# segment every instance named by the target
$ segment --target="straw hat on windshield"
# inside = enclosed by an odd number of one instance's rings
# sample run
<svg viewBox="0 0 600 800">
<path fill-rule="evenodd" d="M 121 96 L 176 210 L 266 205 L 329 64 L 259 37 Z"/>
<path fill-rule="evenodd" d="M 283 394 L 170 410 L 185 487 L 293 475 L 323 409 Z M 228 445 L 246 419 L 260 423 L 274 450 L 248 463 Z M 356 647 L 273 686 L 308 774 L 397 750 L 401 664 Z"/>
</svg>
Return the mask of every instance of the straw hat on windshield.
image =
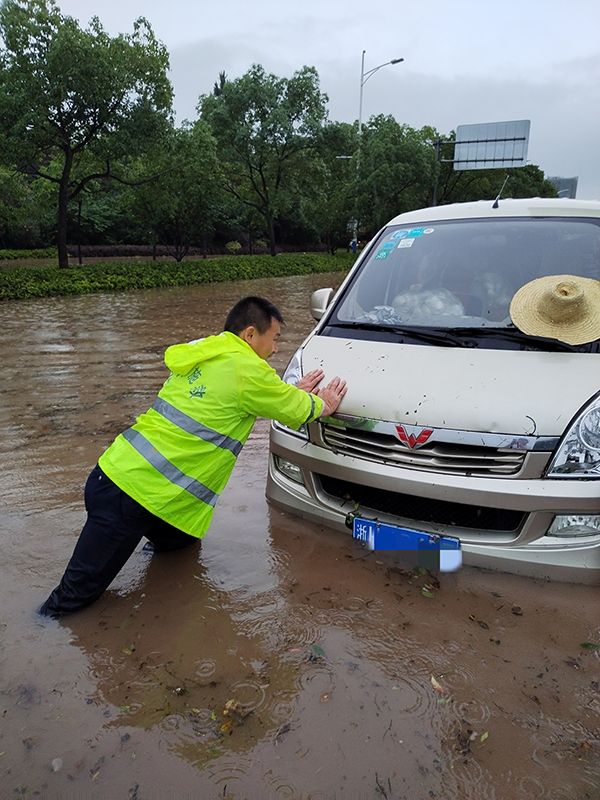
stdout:
<svg viewBox="0 0 600 800">
<path fill-rule="evenodd" d="M 553 275 L 536 279 L 520 288 L 513 297 L 510 307 L 510 317 L 517 328 L 526 334 L 555 339 L 573 345 L 588 343 L 600 338 L 600 282 L 592 279 L 569 275 Z"/>
</svg>

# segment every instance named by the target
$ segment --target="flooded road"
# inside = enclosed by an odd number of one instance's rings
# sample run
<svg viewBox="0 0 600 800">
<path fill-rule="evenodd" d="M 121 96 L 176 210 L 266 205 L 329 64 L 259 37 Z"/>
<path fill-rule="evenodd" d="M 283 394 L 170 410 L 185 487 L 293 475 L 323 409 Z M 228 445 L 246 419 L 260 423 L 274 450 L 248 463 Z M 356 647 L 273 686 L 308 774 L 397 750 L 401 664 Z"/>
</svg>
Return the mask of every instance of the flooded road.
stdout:
<svg viewBox="0 0 600 800">
<path fill-rule="evenodd" d="M 263 294 L 280 306 L 288 323 L 274 365 L 280 371 L 312 326 L 307 304 L 314 288 L 339 285 L 341 275 L 301 277 L 12 303 L 0 305 L 0 340 L 3 380 L 0 389 L 0 798 L 142 800 L 276 798 L 299 800 L 362 798 L 421 800 L 577 800 L 600 797 L 600 650 L 580 646 L 600 641 L 599 588 L 548 583 L 467 568 L 437 577 L 404 572 L 375 555 L 355 550 L 351 539 L 269 508 L 264 497 L 268 444 L 268 422 L 259 420 L 222 495 L 205 541 L 189 550 L 153 556 L 139 547 L 108 592 L 90 609 L 59 622 L 39 619 L 34 612 L 60 578 L 85 518 L 82 495 L 87 475 L 105 446 L 151 404 L 167 373 L 161 358 L 167 345 L 220 331 L 228 308 L 243 294 Z"/>
</svg>

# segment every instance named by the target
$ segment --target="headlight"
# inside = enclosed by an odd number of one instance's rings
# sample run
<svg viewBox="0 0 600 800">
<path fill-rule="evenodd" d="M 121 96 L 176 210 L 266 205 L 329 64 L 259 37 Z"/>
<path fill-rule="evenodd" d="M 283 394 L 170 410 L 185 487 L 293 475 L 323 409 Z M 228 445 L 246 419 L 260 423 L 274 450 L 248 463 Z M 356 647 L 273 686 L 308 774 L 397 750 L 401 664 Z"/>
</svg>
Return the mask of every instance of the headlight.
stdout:
<svg viewBox="0 0 600 800">
<path fill-rule="evenodd" d="M 302 362 L 302 347 L 300 347 L 294 354 L 291 359 L 283 374 L 282 380 L 289 384 L 296 385 L 303 375 Z"/>
<path fill-rule="evenodd" d="M 572 477 L 577 478 L 600 478 L 600 395 L 597 395 L 574 420 L 561 441 L 547 471 L 547 477 L 556 478 Z"/>
<path fill-rule="evenodd" d="M 284 372 L 282 378 L 283 381 L 289 384 L 296 385 L 303 375 L 302 362 L 302 346 L 294 354 Z M 308 435 L 307 426 L 303 424 L 298 430 L 294 430 L 276 421 L 272 421 L 275 427 L 305 439 L 308 439 Z"/>
</svg>

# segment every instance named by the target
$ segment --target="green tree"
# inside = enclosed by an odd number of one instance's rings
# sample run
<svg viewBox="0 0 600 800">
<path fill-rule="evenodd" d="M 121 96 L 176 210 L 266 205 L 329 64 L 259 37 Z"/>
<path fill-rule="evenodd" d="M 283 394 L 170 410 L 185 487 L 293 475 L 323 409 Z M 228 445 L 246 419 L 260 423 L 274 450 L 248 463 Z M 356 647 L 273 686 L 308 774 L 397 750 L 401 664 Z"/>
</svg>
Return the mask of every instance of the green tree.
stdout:
<svg viewBox="0 0 600 800">
<path fill-rule="evenodd" d="M 222 73 L 212 95 L 201 97 L 198 108 L 202 119 L 208 122 L 217 141 L 218 152 L 228 191 L 242 203 L 255 209 L 265 220 L 272 255 L 275 255 L 275 220 L 294 205 L 294 194 L 302 177 L 310 168 L 316 151 L 319 132 L 326 118 L 327 97 L 320 91 L 318 74 L 314 68 L 304 67 L 288 79 L 267 75 L 261 65 L 255 65 L 241 78 L 231 81 Z"/>
<path fill-rule="evenodd" d="M 145 183 L 130 190 L 132 212 L 137 216 L 143 230 L 148 231 L 153 240 L 166 246 L 168 251 L 177 261 L 181 261 L 194 244 L 202 245 L 206 251 L 206 243 L 212 236 L 216 222 L 222 215 L 223 184 L 216 153 L 216 144 L 206 123 L 199 121 L 194 124 L 185 123 L 180 129 L 173 131 L 169 141 L 155 156 L 151 164 L 145 157 L 137 168 L 142 175 L 148 172 L 160 173 L 160 177 L 154 181 Z"/>
<path fill-rule="evenodd" d="M 0 196 L 2 200 L 0 204 L 0 247 L 5 248 L 18 245 L 27 240 L 27 236 L 22 236 L 27 230 L 29 219 L 27 204 L 28 188 L 24 177 L 13 171 L 0 167 Z"/>
<path fill-rule="evenodd" d="M 305 216 L 332 255 L 340 245 L 347 246 L 353 234 L 354 221 L 357 213 L 357 160 L 358 142 L 356 125 L 339 122 L 330 122 L 324 126 L 320 133 L 317 166 L 310 176 L 311 186 L 305 204 Z"/>
<path fill-rule="evenodd" d="M 428 127 L 418 130 L 400 124 L 391 116 L 379 115 L 371 118 L 363 128 L 360 152 L 360 164 L 358 197 L 360 216 L 360 226 L 373 233 L 397 214 L 428 205 L 436 167 L 436 155 L 431 143 L 432 129 Z"/>
<path fill-rule="evenodd" d="M 72 17 L 62 16 L 54 0 L 5 0 L 0 9 L 0 151 L 5 161 L 17 165 L 21 171 L 56 183 L 58 188 L 58 237 L 59 266 L 68 267 L 67 244 L 68 202 L 77 197 L 89 182 L 103 178 L 125 181 L 127 177 L 114 170 L 118 160 L 144 148 L 154 138 L 162 134 L 168 122 L 173 91 L 167 76 L 168 54 L 164 45 L 157 41 L 147 21 L 141 18 L 135 22 L 133 34 L 110 38 L 96 16 L 83 31 Z M 60 165 L 59 174 L 46 168 L 56 159 Z"/>
</svg>

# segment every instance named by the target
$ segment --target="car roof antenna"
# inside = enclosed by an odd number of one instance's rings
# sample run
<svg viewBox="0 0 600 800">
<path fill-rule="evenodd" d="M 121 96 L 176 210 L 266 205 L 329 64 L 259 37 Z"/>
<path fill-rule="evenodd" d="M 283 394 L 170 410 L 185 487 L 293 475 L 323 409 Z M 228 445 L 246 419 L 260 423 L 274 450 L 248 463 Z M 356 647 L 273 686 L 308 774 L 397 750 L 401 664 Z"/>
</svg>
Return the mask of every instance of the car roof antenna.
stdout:
<svg viewBox="0 0 600 800">
<path fill-rule="evenodd" d="M 495 209 L 499 207 L 499 200 L 501 196 L 506 184 L 509 179 L 510 175 L 508 174 L 507 174 L 505 179 L 500 190 L 500 191 L 495 199 L 495 200 L 492 207 L 493 208 Z"/>
</svg>

